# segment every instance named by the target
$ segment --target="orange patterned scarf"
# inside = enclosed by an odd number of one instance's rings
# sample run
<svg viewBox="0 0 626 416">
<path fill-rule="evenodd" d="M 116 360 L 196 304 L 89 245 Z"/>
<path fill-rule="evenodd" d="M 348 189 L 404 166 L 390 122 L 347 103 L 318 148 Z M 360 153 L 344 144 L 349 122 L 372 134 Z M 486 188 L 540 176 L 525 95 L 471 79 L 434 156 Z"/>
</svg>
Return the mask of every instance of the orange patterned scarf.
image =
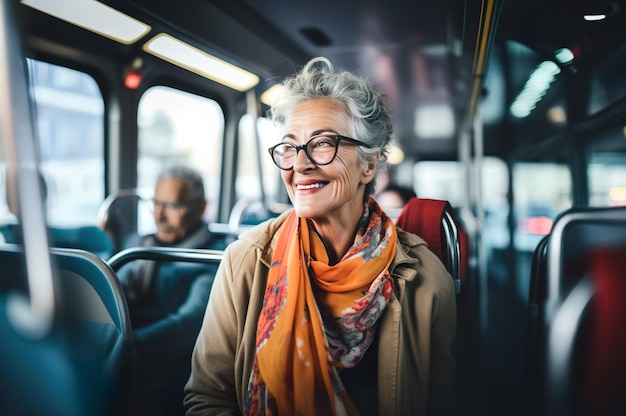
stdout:
<svg viewBox="0 0 626 416">
<path fill-rule="evenodd" d="M 271 414 L 293 415 L 298 414 L 358 414 L 341 382 L 337 368 L 352 367 L 358 362 L 372 342 L 378 318 L 382 315 L 393 289 L 388 269 L 395 253 L 397 238 L 394 224 L 371 197 L 365 205 L 365 212 L 360 221 L 354 244 L 337 264 L 329 265 L 327 252 L 319 237 L 305 219 L 297 217 L 294 210 L 288 217 L 281 231 L 273 258 L 262 309 L 257 326 L 256 354 L 245 403 L 246 415 Z"/>
</svg>

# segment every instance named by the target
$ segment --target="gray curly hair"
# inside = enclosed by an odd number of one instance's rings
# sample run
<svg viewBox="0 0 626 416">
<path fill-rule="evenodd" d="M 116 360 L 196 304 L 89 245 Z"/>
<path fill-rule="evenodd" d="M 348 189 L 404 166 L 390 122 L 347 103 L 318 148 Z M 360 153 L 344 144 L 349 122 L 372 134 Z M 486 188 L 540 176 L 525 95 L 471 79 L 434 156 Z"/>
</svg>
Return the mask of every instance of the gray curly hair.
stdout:
<svg viewBox="0 0 626 416">
<path fill-rule="evenodd" d="M 363 163 L 373 163 L 377 166 L 386 160 L 388 152 L 388 147 L 393 130 L 390 118 L 387 98 L 373 83 L 366 79 L 349 72 L 335 72 L 333 65 L 327 58 L 319 57 L 310 60 L 301 71 L 284 80 L 284 92 L 276 99 L 268 113 L 269 117 L 277 124 L 284 125 L 295 107 L 304 101 L 317 98 L 329 98 L 341 105 L 352 118 L 351 135 L 355 138 L 371 146 L 369 149 L 359 145 L 358 150 L 359 157 Z M 376 177 L 366 187 L 364 195 L 365 199 L 374 193 Z"/>
<path fill-rule="evenodd" d="M 195 203 L 201 202 L 205 200 L 205 192 L 203 178 L 199 172 L 189 167 L 180 165 L 168 165 L 163 168 L 158 175 L 157 182 L 164 179 L 174 179 L 182 181 L 185 185 L 186 189 L 189 194 L 190 202 Z"/>
</svg>

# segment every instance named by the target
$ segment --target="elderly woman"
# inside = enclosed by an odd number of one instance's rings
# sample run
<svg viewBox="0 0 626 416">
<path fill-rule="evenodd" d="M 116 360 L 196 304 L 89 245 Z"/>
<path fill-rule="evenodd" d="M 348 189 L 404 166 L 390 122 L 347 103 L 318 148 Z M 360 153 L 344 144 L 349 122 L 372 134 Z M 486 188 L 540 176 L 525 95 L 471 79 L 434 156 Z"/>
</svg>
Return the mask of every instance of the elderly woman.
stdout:
<svg viewBox="0 0 626 416">
<path fill-rule="evenodd" d="M 285 82 L 285 95 L 272 107 L 271 116 L 284 127 L 284 136 L 269 152 L 280 171 L 294 208 L 240 236 L 226 251 L 216 278 L 193 355 L 191 376 L 186 386 L 185 406 L 188 415 L 205 414 L 355 415 L 359 414 L 408 415 L 452 413 L 454 364 L 453 349 L 456 321 L 455 296 L 450 275 L 421 238 L 398 229 L 372 198 L 378 165 L 385 157 L 392 130 L 384 96 L 371 83 L 348 72 L 335 73 L 329 60 L 318 57 Z"/>
</svg>

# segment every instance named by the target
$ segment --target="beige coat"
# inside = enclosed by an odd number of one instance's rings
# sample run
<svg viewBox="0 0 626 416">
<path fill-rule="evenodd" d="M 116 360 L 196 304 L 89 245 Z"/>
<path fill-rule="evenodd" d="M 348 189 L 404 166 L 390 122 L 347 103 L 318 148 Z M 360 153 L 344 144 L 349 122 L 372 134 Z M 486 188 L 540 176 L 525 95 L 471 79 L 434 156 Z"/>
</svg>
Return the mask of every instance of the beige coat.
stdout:
<svg viewBox="0 0 626 416">
<path fill-rule="evenodd" d="M 455 295 L 451 278 L 440 261 L 427 247 L 420 237 L 398 230 L 399 243 L 390 269 L 394 282 L 395 291 L 381 319 L 379 328 L 378 385 L 379 415 L 405 415 L 450 414 L 454 409 L 453 391 L 455 366 L 453 354 L 456 320 Z M 227 248 L 214 283 L 201 330 L 193 353 L 191 376 L 185 388 L 185 407 L 188 415 L 242 414 L 254 357 L 257 321 L 261 308 L 272 254 L 277 241 L 278 231 L 286 218 L 284 214 L 243 234 Z"/>
</svg>

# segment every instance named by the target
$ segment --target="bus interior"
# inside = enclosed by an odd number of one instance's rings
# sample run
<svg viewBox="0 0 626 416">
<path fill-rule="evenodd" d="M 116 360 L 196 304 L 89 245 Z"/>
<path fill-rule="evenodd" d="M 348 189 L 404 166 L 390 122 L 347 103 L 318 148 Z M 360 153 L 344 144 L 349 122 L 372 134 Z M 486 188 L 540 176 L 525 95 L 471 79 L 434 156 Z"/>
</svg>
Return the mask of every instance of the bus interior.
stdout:
<svg viewBox="0 0 626 416">
<path fill-rule="evenodd" d="M 242 231 L 289 208 L 289 198 L 265 149 L 278 141 L 275 127 L 265 116 L 271 104 L 272 91 L 313 57 L 326 56 L 337 68 L 366 75 L 388 96 L 394 127 L 391 153 L 378 182 L 412 187 L 418 197 L 449 201 L 454 225 L 466 241 L 460 245 L 461 278 L 458 308 L 457 389 L 459 414 L 554 415 L 597 414 L 580 404 L 587 391 L 572 363 L 587 349 L 576 344 L 584 335 L 593 341 L 593 318 L 563 313 L 573 296 L 584 300 L 581 315 L 596 292 L 587 272 L 597 265 L 591 260 L 574 273 L 567 262 L 601 249 L 598 271 L 622 278 L 626 228 L 626 73 L 621 65 L 626 63 L 626 0 L 497 0 L 385 1 L 180 0 L 176 2 L 156 0 L 2 0 L 1 97 L 0 107 L 1 147 L 0 235 L 6 244 L 15 244 L 0 253 L 1 332 L 12 336 L 2 349 L 2 380 L 19 373 L 15 386 L 0 395 L 0 409 L 41 411 L 40 405 L 55 403 L 49 414 L 116 413 L 104 404 L 113 395 L 122 402 L 129 373 L 86 383 L 92 361 L 72 359 L 83 352 L 53 338 L 56 316 L 52 282 L 69 267 L 76 250 L 84 251 L 112 285 L 95 314 L 111 313 L 106 322 L 116 326 L 119 361 L 131 367 L 123 301 L 113 269 L 130 238 L 155 230 L 147 205 L 159 170 L 169 163 L 186 163 L 202 172 L 207 188 L 206 222 L 229 243 Z M 550 344 L 558 320 L 585 325 L 567 348 Z M 18 303 L 11 295 L 11 277 L 27 276 L 28 288 Z M 603 345 L 626 346 L 623 327 L 616 326 Z M 42 400 L 22 407 L 30 388 L 41 392 Z M 23 242 L 15 240 L 11 227 L 20 221 L 24 228 Z M 603 409 L 612 415 L 624 409 L 624 399 Z M 599 363 L 626 372 L 624 359 Z M 7 366 L 18 351 L 28 364 Z M 564 284 L 559 276 L 566 272 L 577 276 Z M 613 313 L 626 318 L 624 307 L 614 306 Z M 613 386 L 626 381 L 616 376 L 605 383 Z M 571 367 L 555 367 L 563 356 Z M 239 70 L 231 79 L 219 71 Z M 615 302 L 625 304 L 623 290 Z"/>
</svg>

